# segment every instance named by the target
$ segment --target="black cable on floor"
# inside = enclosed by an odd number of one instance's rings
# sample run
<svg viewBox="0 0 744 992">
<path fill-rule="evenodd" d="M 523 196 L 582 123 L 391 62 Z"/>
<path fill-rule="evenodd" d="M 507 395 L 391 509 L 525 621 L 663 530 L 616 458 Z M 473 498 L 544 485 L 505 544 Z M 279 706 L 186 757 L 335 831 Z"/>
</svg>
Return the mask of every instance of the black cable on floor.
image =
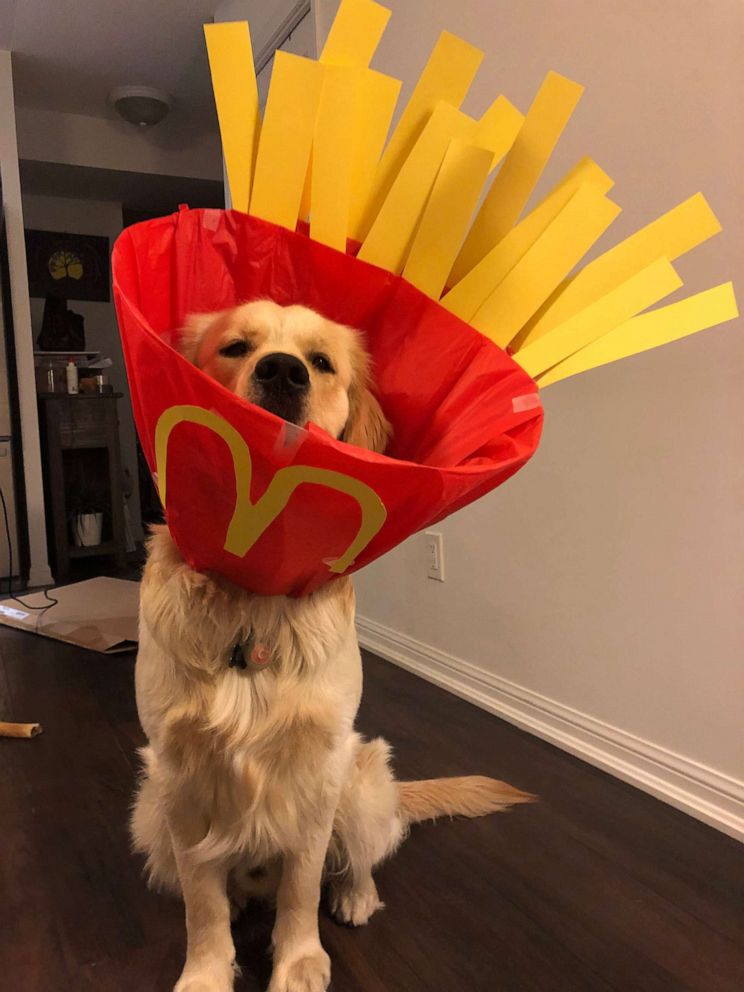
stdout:
<svg viewBox="0 0 744 992">
<path fill-rule="evenodd" d="M 4 521 L 4 526 L 8 550 L 9 565 L 8 586 L 8 594 L 9 598 L 17 602 L 27 610 L 43 612 L 58 604 L 58 600 L 49 594 L 46 588 L 43 591 L 44 596 L 50 601 L 46 606 L 35 606 L 25 602 L 17 596 L 13 595 L 12 583 L 13 571 L 13 552 L 9 521 L 9 516 L 6 502 L 2 487 L 0 487 L 0 501 L 2 506 Z"/>
</svg>

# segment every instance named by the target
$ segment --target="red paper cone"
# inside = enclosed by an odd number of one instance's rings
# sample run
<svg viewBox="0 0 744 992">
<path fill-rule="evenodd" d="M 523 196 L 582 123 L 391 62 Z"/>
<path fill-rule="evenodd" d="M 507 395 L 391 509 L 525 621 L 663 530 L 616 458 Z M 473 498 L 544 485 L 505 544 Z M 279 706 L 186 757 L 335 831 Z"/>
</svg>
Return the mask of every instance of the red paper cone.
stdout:
<svg viewBox="0 0 744 992">
<path fill-rule="evenodd" d="M 332 579 L 366 565 L 415 532 L 429 526 L 504 482 L 526 463 L 539 444 L 543 415 L 536 384 L 503 350 L 398 277 L 287 230 L 234 211 L 183 210 L 175 215 L 130 227 L 118 238 L 113 255 L 114 290 L 136 422 L 145 454 L 163 495 L 169 528 L 185 560 L 196 570 L 216 572 L 257 595 L 305 595 Z M 220 310 L 259 298 L 311 307 L 328 318 L 364 331 L 373 360 L 376 392 L 395 432 L 386 456 L 341 443 L 313 426 L 298 428 L 229 392 L 181 357 L 172 346 L 187 314 Z"/>
</svg>

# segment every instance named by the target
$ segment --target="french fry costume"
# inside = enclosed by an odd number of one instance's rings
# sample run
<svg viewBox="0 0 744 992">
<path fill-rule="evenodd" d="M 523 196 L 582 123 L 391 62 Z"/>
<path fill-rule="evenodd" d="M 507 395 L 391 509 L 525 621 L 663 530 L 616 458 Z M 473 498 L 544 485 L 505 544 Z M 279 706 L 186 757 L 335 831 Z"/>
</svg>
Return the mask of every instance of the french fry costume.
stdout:
<svg viewBox="0 0 744 992">
<path fill-rule="evenodd" d="M 492 490 L 522 467 L 538 447 L 543 414 L 538 391 L 561 379 L 729 320 L 738 314 L 730 282 L 666 305 L 656 306 L 682 285 L 672 262 L 721 229 L 705 198 L 698 193 L 582 267 L 581 260 L 621 211 L 607 195 L 613 182 L 591 158 L 581 159 L 533 210 L 524 209 L 583 90 L 578 84 L 550 71 L 524 115 L 500 95 L 477 121 L 459 109 L 484 54 L 445 31 L 390 134 L 401 83 L 368 67 L 390 13 L 371 0 L 344 0 L 318 62 L 277 51 L 263 121 L 260 117 L 248 24 L 207 24 L 205 31 L 233 210 L 189 210 L 129 228 L 117 239 L 113 259 L 115 295 L 139 436 L 165 506 L 170 530 L 185 559 L 197 570 L 212 570 L 255 593 L 305 595 L 333 578 L 361 568 L 406 538 Z M 376 390 L 395 432 L 384 457 L 335 440 L 312 425 L 295 427 L 223 389 L 175 352 L 173 339 L 189 313 L 220 310 L 256 298 L 307 305 L 334 320 L 363 330 L 374 361 Z"/>
</svg>

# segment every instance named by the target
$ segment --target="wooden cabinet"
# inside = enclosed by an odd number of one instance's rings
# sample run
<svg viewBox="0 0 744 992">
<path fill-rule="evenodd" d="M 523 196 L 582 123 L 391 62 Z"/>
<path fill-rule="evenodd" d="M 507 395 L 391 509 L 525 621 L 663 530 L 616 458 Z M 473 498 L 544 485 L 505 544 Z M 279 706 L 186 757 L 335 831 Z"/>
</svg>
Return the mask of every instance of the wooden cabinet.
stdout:
<svg viewBox="0 0 744 992">
<path fill-rule="evenodd" d="M 64 580 L 69 573 L 71 558 L 102 555 L 114 556 L 118 565 L 125 564 L 125 539 L 123 483 L 118 423 L 117 402 L 121 394 L 82 394 L 74 395 L 50 393 L 39 395 L 40 423 L 50 557 L 56 581 Z M 89 492 L 95 492 L 95 500 L 104 515 L 104 530 L 101 543 L 91 546 L 78 547 L 72 539 L 74 517 L 91 498 Z"/>
</svg>

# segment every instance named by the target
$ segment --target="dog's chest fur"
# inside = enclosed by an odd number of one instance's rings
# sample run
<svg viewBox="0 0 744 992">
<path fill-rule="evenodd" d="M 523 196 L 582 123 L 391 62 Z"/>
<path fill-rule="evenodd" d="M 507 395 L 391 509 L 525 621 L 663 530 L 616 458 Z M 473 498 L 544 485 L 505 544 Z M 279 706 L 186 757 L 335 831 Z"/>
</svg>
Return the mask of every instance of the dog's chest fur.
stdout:
<svg viewBox="0 0 744 992">
<path fill-rule="evenodd" d="M 260 861 L 292 847 L 317 802 L 318 792 L 332 785 L 345 768 L 347 745 L 361 692 L 361 670 L 353 623 L 354 599 L 350 580 L 341 580 L 304 599 L 256 597 L 219 580 L 192 571 L 180 557 L 165 527 L 154 533 L 142 585 L 140 646 L 136 675 L 139 716 L 149 738 L 161 791 L 193 803 L 193 817 L 203 822 L 201 842 L 209 856 L 248 849 Z M 272 650 L 272 663 L 263 671 L 229 666 L 233 646 L 252 637 Z"/>
</svg>

